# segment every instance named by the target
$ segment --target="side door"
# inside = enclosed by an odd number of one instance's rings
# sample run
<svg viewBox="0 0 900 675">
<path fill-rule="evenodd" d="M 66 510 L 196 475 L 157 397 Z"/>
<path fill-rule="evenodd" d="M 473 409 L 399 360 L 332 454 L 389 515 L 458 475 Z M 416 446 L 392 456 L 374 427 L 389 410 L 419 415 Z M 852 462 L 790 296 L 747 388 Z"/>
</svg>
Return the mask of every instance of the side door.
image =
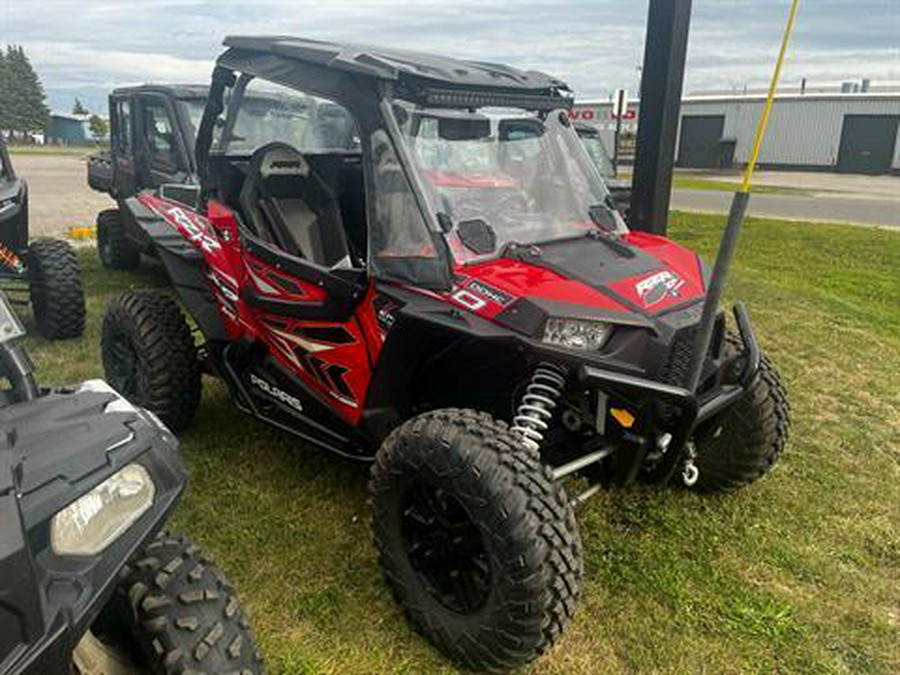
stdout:
<svg viewBox="0 0 900 675">
<path fill-rule="evenodd" d="M 111 136 L 111 154 L 113 166 L 113 175 L 114 195 L 120 199 L 125 199 L 135 194 L 137 190 L 134 155 L 134 98 L 130 95 L 110 97 L 109 104 L 112 131 Z"/>
<path fill-rule="evenodd" d="M 299 377 L 305 385 L 349 423 L 354 425 L 359 421 L 371 376 L 370 347 L 375 321 L 364 269 L 326 269 L 307 260 L 290 255 L 271 243 L 259 239 L 244 230 L 241 235 L 243 266 L 246 278 L 240 295 L 251 312 L 251 321 L 277 361 L 293 375 Z"/>
<path fill-rule="evenodd" d="M 191 177 L 187 152 L 182 136 L 177 125 L 175 111 L 169 98 L 160 94 L 141 94 L 136 97 L 138 110 L 136 130 L 137 134 L 135 146 L 136 170 L 139 187 L 144 188 L 155 188 L 168 183 L 183 184 Z"/>
</svg>

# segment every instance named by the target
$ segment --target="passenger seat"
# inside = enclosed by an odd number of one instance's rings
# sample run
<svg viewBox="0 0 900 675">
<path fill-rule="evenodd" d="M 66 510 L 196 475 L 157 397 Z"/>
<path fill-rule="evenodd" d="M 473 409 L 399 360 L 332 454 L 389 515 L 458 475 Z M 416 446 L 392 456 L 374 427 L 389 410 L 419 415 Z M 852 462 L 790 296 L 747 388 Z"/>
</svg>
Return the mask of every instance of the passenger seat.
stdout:
<svg viewBox="0 0 900 675">
<path fill-rule="evenodd" d="M 251 157 L 239 199 L 247 223 L 257 236 L 281 248 L 291 255 L 304 258 L 324 267 L 350 266 L 349 250 L 340 213 L 339 202 L 325 183 L 310 167 L 300 152 L 287 144 L 276 142 L 260 147 Z"/>
</svg>

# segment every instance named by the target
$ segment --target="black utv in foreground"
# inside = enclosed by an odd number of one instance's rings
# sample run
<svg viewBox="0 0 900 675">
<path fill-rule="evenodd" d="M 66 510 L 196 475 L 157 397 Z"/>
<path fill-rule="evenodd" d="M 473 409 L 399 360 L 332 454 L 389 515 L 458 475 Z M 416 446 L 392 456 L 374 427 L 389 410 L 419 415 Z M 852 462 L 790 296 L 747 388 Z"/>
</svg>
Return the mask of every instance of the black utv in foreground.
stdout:
<svg viewBox="0 0 900 675">
<path fill-rule="evenodd" d="M 0 135 L 0 286 L 12 295 L 11 302 L 18 305 L 31 304 L 38 330 L 47 339 L 64 339 L 79 337 L 84 330 L 85 306 L 78 260 L 72 247 L 66 241 L 45 238 L 29 242 L 28 197 L 28 184 L 15 174 L 4 140 Z M 21 295 L 25 291 L 28 299 Z"/>
<path fill-rule="evenodd" d="M 262 673 L 262 661 L 232 587 L 190 541 L 161 531 L 185 485 L 186 476 L 175 438 L 154 415 L 129 403 L 100 379 L 67 389 L 45 390 L 37 386 L 29 358 L 15 342 L 25 332 L 0 292 L 0 373 L 12 386 L 0 392 L 0 592 L 0 673 L 107 675 L 182 673 Z"/>
</svg>

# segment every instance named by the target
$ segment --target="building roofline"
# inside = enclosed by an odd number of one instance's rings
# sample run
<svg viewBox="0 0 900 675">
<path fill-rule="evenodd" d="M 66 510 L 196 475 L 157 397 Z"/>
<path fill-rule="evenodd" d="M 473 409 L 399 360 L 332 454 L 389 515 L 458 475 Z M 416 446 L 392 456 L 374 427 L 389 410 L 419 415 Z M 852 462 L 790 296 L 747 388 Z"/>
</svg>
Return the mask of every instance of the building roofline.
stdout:
<svg viewBox="0 0 900 675">
<path fill-rule="evenodd" d="M 808 93 L 804 94 L 794 93 L 776 94 L 775 101 L 786 101 L 809 100 L 813 101 L 832 100 L 850 101 L 863 100 L 900 100 L 900 91 L 889 92 L 843 93 L 839 92 L 829 93 Z M 766 98 L 766 94 L 711 94 L 707 95 L 690 95 L 682 98 L 682 103 L 725 102 L 763 102 Z M 612 106 L 613 102 L 606 99 L 590 99 L 580 100 L 576 99 L 575 107 L 593 105 L 591 106 L 605 105 Z M 640 103 L 640 100 L 631 100 L 629 104 Z"/>
</svg>

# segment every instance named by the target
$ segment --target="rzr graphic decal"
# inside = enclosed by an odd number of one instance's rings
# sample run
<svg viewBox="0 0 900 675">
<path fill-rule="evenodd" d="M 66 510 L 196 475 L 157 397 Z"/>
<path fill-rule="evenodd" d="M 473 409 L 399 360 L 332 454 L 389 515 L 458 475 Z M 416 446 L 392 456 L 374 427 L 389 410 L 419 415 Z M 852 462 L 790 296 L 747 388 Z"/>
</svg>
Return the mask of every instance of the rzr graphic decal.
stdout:
<svg viewBox="0 0 900 675">
<path fill-rule="evenodd" d="M 358 338 L 341 325 L 310 326 L 292 322 L 281 317 L 266 315 L 261 318 L 279 355 L 285 359 L 298 371 L 308 376 L 330 396 L 349 408 L 358 409 L 362 392 L 355 392 L 347 378 L 355 373 L 350 364 L 338 362 L 339 351 L 350 348 L 355 352 L 361 346 Z"/>
<path fill-rule="evenodd" d="M 260 295 L 278 298 L 289 301 L 299 301 L 316 302 L 323 301 L 325 297 L 324 291 L 314 285 L 301 282 L 255 258 L 245 255 L 247 273 L 256 290 Z"/>
<path fill-rule="evenodd" d="M 680 297 L 680 290 L 685 282 L 675 273 L 668 271 L 661 271 L 635 283 L 635 290 L 646 308 L 657 304 L 667 297 L 675 298 Z"/>
</svg>

